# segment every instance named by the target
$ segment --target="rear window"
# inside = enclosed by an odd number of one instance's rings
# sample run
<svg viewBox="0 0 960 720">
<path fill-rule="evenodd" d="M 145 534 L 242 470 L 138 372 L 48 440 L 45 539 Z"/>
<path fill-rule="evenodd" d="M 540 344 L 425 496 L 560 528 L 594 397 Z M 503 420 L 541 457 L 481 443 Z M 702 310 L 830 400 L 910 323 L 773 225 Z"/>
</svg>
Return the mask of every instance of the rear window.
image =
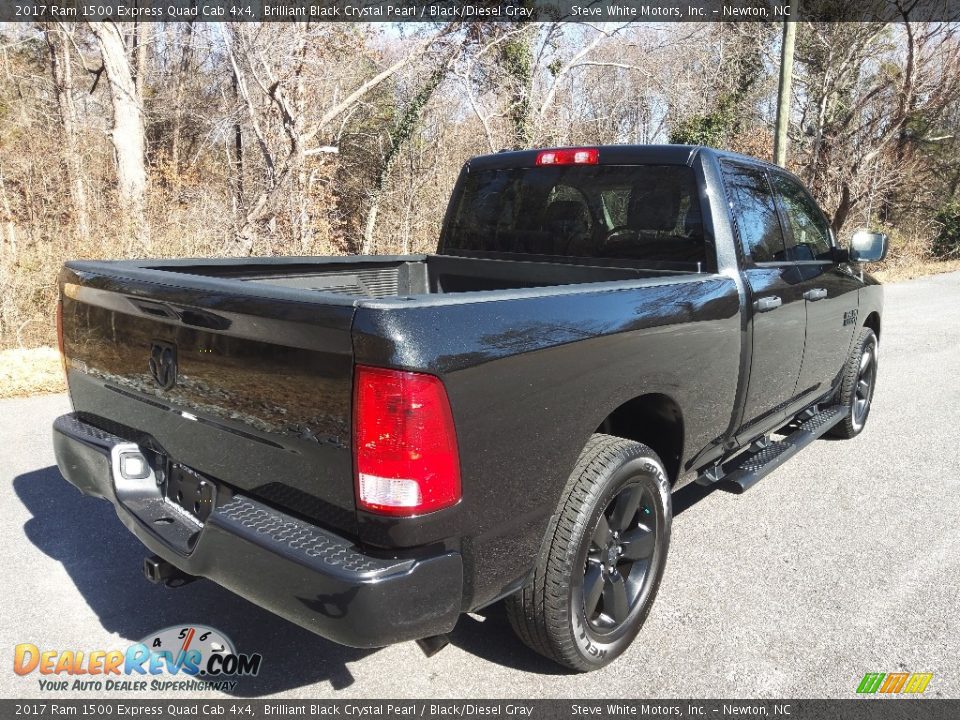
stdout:
<svg viewBox="0 0 960 720">
<path fill-rule="evenodd" d="M 489 252 L 589 258 L 615 258 L 695 266 L 708 263 L 696 183 L 691 167 L 647 165 L 643 166 L 562 166 L 471 171 L 461 184 L 444 240 L 444 251 Z"/>
</svg>

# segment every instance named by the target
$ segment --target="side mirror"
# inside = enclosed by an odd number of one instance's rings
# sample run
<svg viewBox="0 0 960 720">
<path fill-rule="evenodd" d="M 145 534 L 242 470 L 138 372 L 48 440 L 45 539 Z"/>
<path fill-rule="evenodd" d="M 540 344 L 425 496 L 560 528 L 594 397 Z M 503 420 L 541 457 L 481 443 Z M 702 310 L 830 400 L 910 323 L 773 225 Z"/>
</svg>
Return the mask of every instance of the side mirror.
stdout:
<svg viewBox="0 0 960 720">
<path fill-rule="evenodd" d="M 886 256 L 888 249 L 888 238 L 886 234 L 862 230 L 856 232 L 851 239 L 849 249 L 849 258 L 851 262 L 874 262 L 883 260 Z"/>
</svg>

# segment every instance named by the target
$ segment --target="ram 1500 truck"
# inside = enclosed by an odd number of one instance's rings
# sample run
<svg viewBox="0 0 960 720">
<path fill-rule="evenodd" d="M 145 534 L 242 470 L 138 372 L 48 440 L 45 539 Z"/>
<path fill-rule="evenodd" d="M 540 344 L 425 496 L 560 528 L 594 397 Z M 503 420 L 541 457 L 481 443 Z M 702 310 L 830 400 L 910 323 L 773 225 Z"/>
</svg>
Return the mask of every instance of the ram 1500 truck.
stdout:
<svg viewBox="0 0 960 720">
<path fill-rule="evenodd" d="M 461 615 L 503 599 L 518 636 L 537 651 L 577 671 L 602 667 L 628 648 L 651 608 L 665 566 L 671 529 L 671 492 L 691 481 L 742 492 L 824 433 L 850 439 L 864 428 L 875 388 L 883 290 L 860 266 L 884 256 L 887 238 L 862 231 L 842 250 L 817 204 L 793 174 L 752 158 L 688 146 L 607 146 L 506 152 L 475 158 L 464 164 L 443 223 L 437 255 L 68 262 L 60 274 L 59 334 L 74 412 L 56 419 L 53 436 L 60 471 L 80 491 L 112 502 L 122 523 L 147 547 L 146 576 L 169 585 L 203 576 L 319 635 L 359 648 L 417 639 L 427 651 L 438 649 Z"/>
</svg>

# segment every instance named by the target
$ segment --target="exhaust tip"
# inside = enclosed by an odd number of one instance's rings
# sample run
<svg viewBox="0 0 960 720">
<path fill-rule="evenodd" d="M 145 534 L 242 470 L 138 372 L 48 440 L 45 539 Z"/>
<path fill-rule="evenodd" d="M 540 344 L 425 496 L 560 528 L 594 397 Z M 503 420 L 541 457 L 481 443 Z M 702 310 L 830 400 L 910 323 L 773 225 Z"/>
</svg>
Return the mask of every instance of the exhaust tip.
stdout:
<svg viewBox="0 0 960 720">
<path fill-rule="evenodd" d="M 450 643 L 449 635 L 443 634 L 415 640 L 426 657 L 432 657 L 438 653 Z"/>
</svg>

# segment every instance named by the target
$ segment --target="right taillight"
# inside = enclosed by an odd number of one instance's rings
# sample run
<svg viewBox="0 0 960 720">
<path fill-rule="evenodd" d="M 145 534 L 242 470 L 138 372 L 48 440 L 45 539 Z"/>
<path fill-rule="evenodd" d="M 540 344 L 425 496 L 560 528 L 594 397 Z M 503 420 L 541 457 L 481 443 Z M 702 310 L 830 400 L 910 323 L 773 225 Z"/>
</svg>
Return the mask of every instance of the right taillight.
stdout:
<svg viewBox="0 0 960 720">
<path fill-rule="evenodd" d="M 450 506 L 460 501 L 461 493 L 458 449 L 452 415 L 444 385 L 439 378 L 426 374 L 362 366 L 357 366 L 355 378 L 354 409 L 354 443 L 357 505 L 360 509 L 376 513 L 397 516 L 420 515 Z"/>
</svg>

